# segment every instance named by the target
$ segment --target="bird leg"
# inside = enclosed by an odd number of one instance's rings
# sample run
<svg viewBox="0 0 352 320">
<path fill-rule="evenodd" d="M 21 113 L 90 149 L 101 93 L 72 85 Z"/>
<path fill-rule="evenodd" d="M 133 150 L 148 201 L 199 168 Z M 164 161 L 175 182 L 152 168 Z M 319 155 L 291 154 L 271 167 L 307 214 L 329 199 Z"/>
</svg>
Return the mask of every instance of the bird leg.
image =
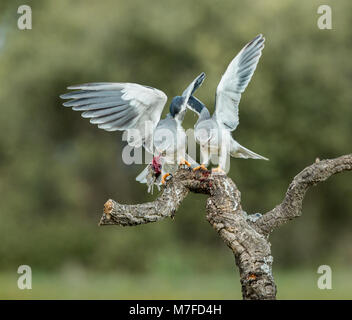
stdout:
<svg viewBox="0 0 352 320">
<path fill-rule="evenodd" d="M 188 161 L 183 158 L 181 158 L 181 160 L 179 164 L 180 167 L 184 166 L 191 167 L 191 165 Z"/>
<path fill-rule="evenodd" d="M 167 180 L 168 180 L 171 178 L 167 179 L 169 178 L 167 177 L 172 177 L 172 174 L 171 173 L 167 173 L 163 175 L 161 181 L 162 184 L 165 184 Z"/>
<path fill-rule="evenodd" d="M 192 171 L 203 170 L 207 171 L 208 170 L 206 166 L 203 164 L 202 164 L 198 166 L 192 169 L 194 170 Z"/>
</svg>

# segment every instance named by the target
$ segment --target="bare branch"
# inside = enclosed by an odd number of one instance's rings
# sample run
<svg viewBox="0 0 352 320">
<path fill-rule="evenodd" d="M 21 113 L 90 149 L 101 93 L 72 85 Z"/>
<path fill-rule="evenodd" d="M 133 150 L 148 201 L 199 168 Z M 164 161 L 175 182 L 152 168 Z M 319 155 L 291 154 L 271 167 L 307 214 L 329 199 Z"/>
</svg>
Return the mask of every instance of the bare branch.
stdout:
<svg viewBox="0 0 352 320">
<path fill-rule="evenodd" d="M 275 299 L 276 288 L 272 274 L 272 260 L 270 248 L 270 244 L 264 236 L 259 232 L 247 214 L 242 210 L 240 193 L 233 181 L 225 175 L 213 175 L 207 170 L 194 171 L 180 168 L 166 185 L 162 193 L 155 201 L 136 205 L 123 205 L 109 199 L 104 206 L 104 212 L 99 225 L 120 225 L 124 226 L 141 224 L 158 221 L 166 217 L 172 217 L 182 201 L 190 191 L 209 195 L 207 203 L 207 219 L 223 240 L 233 252 L 239 269 L 244 299 Z"/>
<path fill-rule="evenodd" d="M 143 224 L 158 221 L 167 217 L 173 217 L 179 205 L 188 193 L 188 189 L 184 187 L 181 183 L 174 182 L 170 183 L 167 188 L 163 190 L 163 192 L 155 201 L 142 204 L 132 205 L 128 205 L 120 204 L 111 199 L 106 202 L 104 206 L 104 213 L 99 224 L 100 225 L 111 225 L 115 224 L 123 226 L 129 226 Z"/>
<path fill-rule="evenodd" d="M 154 222 L 158 221 L 167 217 L 173 217 L 177 209 L 190 190 L 200 193 L 208 193 L 208 186 L 205 181 L 209 175 L 209 172 L 195 172 L 185 169 L 180 169 L 167 184 L 163 188 L 162 194 L 154 201 L 142 204 L 130 205 L 120 204 L 113 200 L 109 199 L 104 205 L 104 212 L 99 224 L 100 226 L 107 225 L 113 225 L 130 226 Z"/>
<path fill-rule="evenodd" d="M 294 178 L 282 203 L 272 210 L 264 215 L 247 215 L 241 208 L 241 194 L 234 182 L 225 175 L 213 175 L 207 170 L 194 171 L 187 169 L 179 169 L 163 189 L 162 193 L 155 201 L 136 205 L 126 205 L 120 204 L 110 199 L 104 204 L 104 212 L 99 225 L 118 225 L 125 226 L 136 225 L 158 221 L 166 217 L 173 217 L 180 204 L 189 192 L 202 193 L 209 195 L 206 208 L 207 214 L 206 218 L 233 253 L 240 272 L 240 279 L 242 287 L 242 294 L 244 299 L 276 299 L 276 287 L 272 273 L 272 264 L 273 260 L 268 236 L 273 229 L 294 218 L 300 216 L 304 197 L 308 188 L 320 182 L 324 181 L 332 175 L 347 170 L 352 170 L 352 153 L 333 160 L 316 161 L 316 163 L 306 168 Z"/>
<path fill-rule="evenodd" d="M 255 222 L 256 226 L 266 235 L 268 235 L 276 228 L 292 219 L 300 216 L 302 212 L 302 204 L 307 190 L 318 183 L 324 181 L 333 175 L 343 171 L 352 170 L 352 154 L 345 155 L 338 158 L 319 161 L 319 159 L 313 164 L 306 168 L 297 175 L 295 177 L 290 185 L 282 202 L 272 210 L 265 214 Z"/>
<path fill-rule="evenodd" d="M 235 260 L 240 272 L 240 279 L 243 299 L 275 299 L 276 295 L 276 287 L 272 273 L 272 264 L 273 260 L 269 240 L 256 230 L 256 229 L 248 215 L 241 209 L 241 194 L 237 187 L 229 177 L 214 178 L 211 190 L 211 197 L 208 198 L 207 205 L 207 219 L 222 239 L 232 251 L 235 257 Z"/>
</svg>

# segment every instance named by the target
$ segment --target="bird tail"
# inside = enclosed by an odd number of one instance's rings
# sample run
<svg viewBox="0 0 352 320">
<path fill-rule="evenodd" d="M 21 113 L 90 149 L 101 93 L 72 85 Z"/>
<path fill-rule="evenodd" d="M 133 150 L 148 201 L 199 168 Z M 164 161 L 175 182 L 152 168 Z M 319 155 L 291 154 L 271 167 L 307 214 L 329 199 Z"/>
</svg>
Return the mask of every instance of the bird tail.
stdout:
<svg viewBox="0 0 352 320">
<path fill-rule="evenodd" d="M 269 159 L 258 154 L 246 148 L 241 145 L 236 141 L 233 139 L 232 139 L 230 155 L 233 157 L 239 158 L 243 158 L 248 159 L 248 158 L 265 160 L 269 160 Z"/>
<path fill-rule="evenodd" d="M 137 181 L 143 184 L 147 184 L 148 192 L 149 193 L 153 194 L 154 186 L 155 184 L 160 192 L 161 176 L 162 175 L 155 176 L 151 167 L 151 164 L 148 164 L 145 169 L 136 177 L 136 181 Z"/>
<path fill-rule="evenodd" d="M 136 177 L 136 181 L 140 182 L 141 183 L 147 183 L 148 168 L 149 166 L 148 164 L 143 171 Z"/>
</svg>

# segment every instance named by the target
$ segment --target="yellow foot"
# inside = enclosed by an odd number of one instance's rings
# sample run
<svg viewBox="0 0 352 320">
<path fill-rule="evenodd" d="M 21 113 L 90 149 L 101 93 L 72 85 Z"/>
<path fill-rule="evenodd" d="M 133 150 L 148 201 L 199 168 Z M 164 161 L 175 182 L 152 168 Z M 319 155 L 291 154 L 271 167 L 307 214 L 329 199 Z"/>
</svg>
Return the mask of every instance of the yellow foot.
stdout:
<svg viewBox="0 0 352 320">
<path fill-rule="evenodd" d="M 162 184 L 165 184 L 167 180 L 166 180 L 169 176 L 173 176 L 169 173 L 167 173 L 163 175 L 161 181 Z"/>
<path fill-rule="evenodd" d="M 202 170 L 208 170 L 204 164 L 201 164 L 201 165 L 194 168 L 193 167 L 193 171 Z"/>
<path fill-rule="evenodd" d="M 191 165 L 187 160 L 183 159 L 182 159 L 179 164 L 180 167 L 186 165 L 187 167 L 191 167 Z"/>
<path fill-rule="evenodd" d="M 217 168 L 212 169 L 212 173 L 213 172 L 221 174 L 225 174 L 225 170 L 224 172 L 220 167 L 219 165 Z"/>
</svg>

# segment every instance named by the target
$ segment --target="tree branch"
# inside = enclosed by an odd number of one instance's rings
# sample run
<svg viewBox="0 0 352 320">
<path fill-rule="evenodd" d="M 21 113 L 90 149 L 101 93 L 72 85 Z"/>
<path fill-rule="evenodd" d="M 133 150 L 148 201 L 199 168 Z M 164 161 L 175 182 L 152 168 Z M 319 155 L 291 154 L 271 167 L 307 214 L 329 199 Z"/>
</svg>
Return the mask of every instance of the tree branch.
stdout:
<svg viewBox="0 0 352 320">
<path fill-rule="evenodd" d="M 256 225 L 265 235 L 269 235 L 273 230 L 292 219 L 300 216 L 302 212 L 302 204 L 307 190 L 318 183 L 324 181 L 333 175 L 343 171 L 352 170 L 352 154 L 345 155 L 338 158 L 319 161 L 318 158 L 315 163 L 307 167 L 297 175 L 294 178 L 287 191 L 283 200 L 280 204 L 257 220 Z"/>
<path fill-rule="evenodd" d="M 167 217 L 173 217 L 177 209 L 190 190 L 199 193 L 208 193 L 208 186 L 205 181 L 209 174 L 209 172 L 195 172 L 184 169 L 179 169 L 170 181 L 163 188 L 162 194 L 154 201 L 142 204 L 132 205 L 128 205 L 120 204 L 110 198 L 104 205 L 104 212 L 99 224 L 100 226 L 107 225 L 113 225 L 130 226 L 154 222 L 161 220 Z"/>
<path fill-rule="evenodd" d="M 179 169 L 163 189 L 162 193 L 155 201 L 136 205 L 123 205 L 109 199 L 104 206 L 104 212 L 99 225 L 119 225 L 124 226 L 135 225 L 158 221 L 166 217 L 173 217 L 179 205 L 189 192 L 208 194 L 207 209 L 207 219 L 234 254 L 240 273 L 243 295 L 244 299 L 275 299 L 276 288 L 272 274 L 272 258 L 270 254 L 270 244 L 262 234 L 258 232 L 250 217 L 242 210 L 240 193 L 233 181 L 225 175 L 214 175 L 208 170 L 193 171 L 188 169 Z"/>
<path fill-rule="evenodd" d="M 162 195 L 158 197 L 155 201 L 142 204 L 132 205 L 126 205 L 120 204 L 111 199 L 108 200 L 104 205 L 104 213 L 100 221 L 99 226 L 116 224 L 123 226 L 130 226 L 154 222 L 161 220 L 167 217 L 173 217 L 177 209 L 182 201 L 188 193 L 188 189 L 181 184 L 177 183 L 172 183 L 168 188 L 163 191 Z"/>
<path fill-rule="evenodd" d="M 332 175 L 347 170 L 352 170 L 352 154 L 335 159 L 320 161 L 306 168 L 293 179 L 282 203 L 264 215 L 257 214 L 248 216 L 241 206 L 241 194 L 234 182 L 225 175 L 214 175 L 208 170 L 193 171 L 189 169 L 179 169 L 163 189 L 161 194 L 155 201 L 136 205 L 126 205 L 120 204 L 110 199 L 104 204 L 104 212 L 98 225 L 114 225 L 129 226 L 158 221 L 167 217 L 173 217 L 180 204 L 189 192 L 208 194 L 206 209 L 206 218 L 233 253 L 240 272 L 240 279 L 242 287 L 242 294 L 244 299 L 276 299 L 276 287 L 272 273 L 272 256 L 268 236 L 275 228 L 292 219 L 301 215 L 302 203 L 306 192 L 308 188 L 320 182 L 324 181 Z"/>
</svg>

